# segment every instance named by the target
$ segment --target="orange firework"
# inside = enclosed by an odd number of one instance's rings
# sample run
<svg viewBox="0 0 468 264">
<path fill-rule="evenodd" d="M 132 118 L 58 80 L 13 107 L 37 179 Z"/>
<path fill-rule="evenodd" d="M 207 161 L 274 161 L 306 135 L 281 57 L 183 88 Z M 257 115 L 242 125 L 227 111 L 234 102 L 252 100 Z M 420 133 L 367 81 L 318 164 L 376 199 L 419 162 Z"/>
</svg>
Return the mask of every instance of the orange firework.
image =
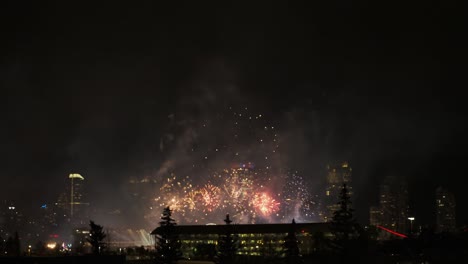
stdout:
<svg viewBox="0 0 468 264">
<path fill-rule="evenodd" d="M 201 196 L 202 194 L 203 203 L 207 210 L 211 212 L 212 211 L 219 206 L 220 200 L 220 188 L 211 184 L 212 183 L 208 183 L 200 190 Z"/>
<path fill-rule="evenodd" d="M 262 215 L 267 216 L 278 211 L 280 203 L 278 202 L 268 194 L 264 192 L 262 193 L 256 193 L 253 198 L 253 205 L 257 212 L 260 212 Z"/>
</svg>

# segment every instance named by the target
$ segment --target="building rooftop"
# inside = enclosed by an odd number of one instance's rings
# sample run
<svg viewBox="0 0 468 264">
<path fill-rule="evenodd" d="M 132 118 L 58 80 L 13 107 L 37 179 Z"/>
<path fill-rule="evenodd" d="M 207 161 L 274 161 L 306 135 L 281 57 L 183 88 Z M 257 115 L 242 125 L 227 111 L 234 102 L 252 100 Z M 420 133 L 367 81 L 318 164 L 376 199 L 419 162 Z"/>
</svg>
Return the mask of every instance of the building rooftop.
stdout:
<svg viewBox="0 0 468 264">
<path fill-rule="evenodd" d="M 235 234 L 250 234 L 283 233 L 288 233 L 293 225 L 289 223 L 287 224 L 234 224 L 230 225 L 231 232 Z M 222 234 L 226 232 L 226 225 L 222 224 L 223 225 L 175 225 L 175 231 L 179 234 Z M 297 223 L 294 225 L 297 233 L 307 233 L 324 232 L 328 232 L 330 223 Z M 158 234 L 162 227 L 158 227 L 151 232 L 152 236 Z"/>
</svg>

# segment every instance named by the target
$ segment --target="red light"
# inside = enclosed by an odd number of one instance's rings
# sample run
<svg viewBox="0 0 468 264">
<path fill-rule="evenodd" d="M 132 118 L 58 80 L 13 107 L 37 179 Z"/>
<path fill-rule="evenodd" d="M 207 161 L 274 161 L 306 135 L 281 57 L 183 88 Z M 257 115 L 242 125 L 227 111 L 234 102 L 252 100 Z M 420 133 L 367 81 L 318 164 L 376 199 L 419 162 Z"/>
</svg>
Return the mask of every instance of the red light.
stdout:
<svg viewBox="0 0 468 264">
<path fill-rule="evenodd" d="M 305 233 L 305 231 L 303 230 L 301 230 L 301 233 Z"/>
<path fill-rule="evenodd" d="M 405 235 L 394 231 L 381 226 L 376 226 L 379 228 L 385 231 L 395 235 L 403 238 L 407 238 L 407 236 Z"/>
<path fill-rule="evenodd" d="M 59 236 L 58 234 L 52 234 L 50 235 L 49 236 L 49 237 L 56 238 L 60 237 Z"/>
</svg>

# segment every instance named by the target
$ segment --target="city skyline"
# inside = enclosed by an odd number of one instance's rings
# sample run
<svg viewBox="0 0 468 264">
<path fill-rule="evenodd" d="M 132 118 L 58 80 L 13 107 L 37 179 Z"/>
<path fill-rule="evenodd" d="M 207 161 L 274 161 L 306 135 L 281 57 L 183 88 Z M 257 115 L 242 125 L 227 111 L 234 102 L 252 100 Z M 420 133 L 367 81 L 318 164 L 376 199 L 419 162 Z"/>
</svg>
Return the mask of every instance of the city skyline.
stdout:
<svg viewBox="0 0 468 264">
<path fill-rule="evenodd" d="M 418 224 L 436 224 L 434 204 L 437 186 L 442 186 L 455 195 L 458 226 L 468 224 L 467 202 L 462 199 L 466 138 L 466 105 L 459 89 L 463 79 L 461 54 L 465 45 L 461 24 L 446 10 L 421 13 L 418 6 L 408 5 L 404 11 L 397 5 L 373 12 L 343 3 L 330 4 L 328 11 L 319 13 L 325 3 L 313 8 L 253 5 L 246 8 L 239 6 L 196 6 L 186 7 L 96 6 L 91 9 L 66 5 L 44 6 L 11 4 L 2 12 L 2 28 L 5 35 L 0 72 L 3 90 L 0 171 L 1 179 L 0 200 L 12 200 L 27 211 L 37 210 L 46 202 L 55 202 L 62 191 L 60 185 L 70 173 L 79 173 L 85 177 L 91 203 L 106 213 L 133 206 L 134 201 L 126 188 L 130 180 L 171 174 L 165 167 L 175 167 L 177 177 L 189 176 L 199 186 L 206 184 L 215 171 L 243 162 L 275 167 L 274 182 L 280 182 L 279 171 L 296 171 L 312 194 L 323 193 L 326 188 L 327 164 L 346 160 L 353 169 L 353 202 L 359 222 L 369 221 L 369 207 L 379 203 L 379 187 L 388 175 L 408 182 L 408 199 Z M 136 208 L 117 217 L 108 217 L 109 224 L 128 224 L 143 208 Z M 265 156 L 266 151 L 273 153 L 276 136 L 281 151 Z M 175 10 L 174 14 L 162 14 L 161 10 Z M 195 155 L 189 151 L 188 144 L 194 144 Z M 249 116 L 259 122 L 250 125 Z M 232 158 L 237 152 L 246 156 Z"/>
<path fill-rule="evenodd" d="M 181 224 L 202 224 L 221 223 L 222 213 L 232 213 L 237 219 L 237 224 L 246 223 L 286 223 L 291 219 L 301 222 L 329 222 L 333 213 L 340 207 L 336 206 L 341 188 L 345 183 L 350 191 L 351 200 L 353 200 L 351 165 L 346 161 L 327 164 L 327 172 L 324 177 L 325 187 L 316 193 L 307 192 L 307 184 L 296 172 L 285 172 L 283 176 L 286 185 L 276 193 L 260 187 L 262 181 L 252 182 L 263 173 L 255 170 L 253 163 L 236 165 L 218 176 L 216 175 L 203 186 L 193 186 L 188 178 L 182 185 L 173 173 L 157 178 L 141 177 L 139 181 L 129 180 L 130 185 L 142 185 L 128 191 L 128 195 L 135 195 L 134 205 L 141 207 L 151 207 L 151 210 L 144 210 L 131 216 L 147 220 L 145 225 L 138 220 L 130 225 L 110 225 L 114 227 L 131 226 L 135 228 L 150 228 L 159 217 L 159 212 L 167 206 L 171 207 Z M 23 221 L 46 221 L 54 226 L 65 224 L 84 226 L 89 219 L 97 218 L 106 221 L 102 216 L 115 214 L 116 212 L 109 212 L 85 202 L 92 199 L 82 194 L 87 193 L 83 175 L 72 173 L 66 177 L 71 183 L 62 185 L 65 191 L 46 203 L 34 202 L 38 210 L 28 211 L 26 207 L 21 207 L 11 199 L 3 199 L 2 213 L 15 212 Z M 380 183 L 377 202 L 369 207 L 369 219 L 359 222 L 364 225 L 382 226 L 401 233 L 410 233 L 409 222 L 414 220 L 418 210 L 408 199 L 410 192 L 406 182 L 389 175 Z M 432 218 L 417 221 L 418 228 L 431 227 L 438 231 L 455 231 L 463 225 L 457 225 L 455 196 L 448 190 L 440 186 L 436 188 Z M 270 194 L 274 208 L 262 209 L 254 204 L 258 194 Z M 243 204 L 241 198 L 227 198 L 234 194 L 240 197 L 244 194 L 249 204 L 247 210 L 227 206 L 231 203 Z M 118 207 L 116 217 L 121 216 L 122 211 L 127 213 L 130 208 Z M 218 189 L 219 198 L 214 198 L 213 189 Z M 201 208 L 186 208 L 198 202 Z M 159 197 L 151 196 L 153 190 L 158 190 Z M 21 221 L 12 221 L 8 225 L 20 225 Z M 199 200 L 194 200 L 192 194 L 200 194 Z M 73 183 L 72 179 L 80 179 L 81 183 Z M 0 218 L 0 224 L 5 224 L 5 218 Z M 209 193 L 210 205 L 205 202 Z M 212 205 L 213 199 L 217 199 L 217 205 Z M 200 213 L 207 217 L 196 218 Z M 226 199 L 239 199 L 237 202 L 233 200 L 229 202 Z M 357 210 L 366 209 L 358 206 Z M 353 210 L 356 211 L 356 207 L 352 205 Z M 73 190 L 72 186 L 78 189 Z"/>
<path fill-rule="evenodd" d="M 148 193 L 138 193 L 134 203 L 152 208 L 131 216 L 150 221 L 145 224 L 134 224 L 140 221 L 118 225 L 109 221 L 110 217 L 119 218 L 129 209 L 121 207 L 118 213 L 103 213 L 99 218 L 99 213 L 102 209 L 87 202 L 85 178 L 77 173 L 71 173 L 66 177 L 70 182 L 64 185 L 65 192 L 59 195 L 56 203 L 44 204 L 40 207 L 40 215 L 35 215 L 10 201 L 3 200 L 0 209 L 0 237 L 11 237 L 16 232 L 20 231 L 20 240 L 30 245 L 40 241 L 52 241 L 59 246 L 61 242 L 64 251 L 70 250 L 72 243 L 77 243 L 88 232 L 86 228 L 88 222 L 97 219 L 107 224 L 106 230 L 116 240 L 112 242 L 114 246 L 151 246 L 150 231 L 158 221 L 164 208 L 171 208 L 174 217 L 181 226 L 206 226 L 222 224 L 221 215 L 227 212 L 232 213 L 234 225 L 245 225 L 276 226 L 288 224 L 290 218 L 299 223 L 329 224 L 332 220 L 330 216 L 341 208 L 335 206 L 340 196 L 339 191 L 346 185 L 353 199 L 351 165 L 347 162 L 337 162 L 327 165 L 326 186 L 319 195 L 303 192 L 305 184 L 296 172 L 288 173 L 285 179 L 285 188 L 277 195 L 262 186 L 263 179 L 261 171 L 255 172 L 253 164 L 245 164 L 225 172 L 226 183 L 213 181 L 204 186 L 194 186 L 188 181 L 179 184 L 178 179 L 172 174 L 159 180 L 144 178 L 139 182 L 130 182 L 145 185 L 150 184 L 150 189 L 168 190 L 152 201 L 154 196 L 143 199 Z M 377 238 L 381 240 L 386 240 L 422 234 L 423 230 L 429 229 L 438 232 L 460 232 L 467 227 L 456 224 L 456 203 L 453 194 L 441 187 L 437 187 L 434 208 L 436 225 L 428 226 L 419 219 L 415 224 L 414 209 L 410 211 L 411 205 L 408 200 L 409 191 L 406 183 L 392 176 L 385 178 L 379 187 L 379 206 L 371 206 L 369 223 L 359 222 L 366 229 L 375 227 L 381 229 Z M 199 194 L 199 199 L 194 198 L 193 194 Z M 265 203 L 256 200 L 263 199 Z M 258 176 L 261 181 L 255 180 Z"/>
</svg>

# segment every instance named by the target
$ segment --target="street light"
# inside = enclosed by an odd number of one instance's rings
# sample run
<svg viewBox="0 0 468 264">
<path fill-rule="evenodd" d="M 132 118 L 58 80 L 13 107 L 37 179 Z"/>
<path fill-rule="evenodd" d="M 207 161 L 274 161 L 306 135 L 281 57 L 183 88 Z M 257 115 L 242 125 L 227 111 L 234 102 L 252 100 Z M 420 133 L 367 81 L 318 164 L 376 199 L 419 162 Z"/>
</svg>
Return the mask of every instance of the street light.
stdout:
<svg viewBox="0 0 468 264">
<path fill-rule="evenodd" d="M 412 235 L 413 231 L 413 222 L 415 219 L 415 217 L 408 217 L 408 220 L 410 220 L 410 232 Z"/>
</svg>

